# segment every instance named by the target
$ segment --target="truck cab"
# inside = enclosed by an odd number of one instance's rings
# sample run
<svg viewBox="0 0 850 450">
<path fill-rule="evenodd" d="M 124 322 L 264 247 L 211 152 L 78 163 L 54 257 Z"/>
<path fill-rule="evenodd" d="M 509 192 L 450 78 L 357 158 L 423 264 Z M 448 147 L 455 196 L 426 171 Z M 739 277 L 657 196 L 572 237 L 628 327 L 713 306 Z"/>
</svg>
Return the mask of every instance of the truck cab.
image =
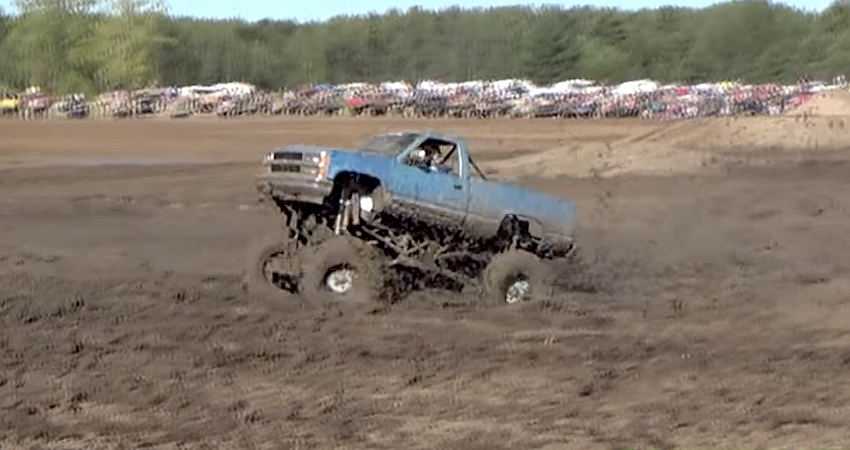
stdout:
<svg viewBox="0 0 850 450">
<path fill-rule="evenodd" d="M 464 229 L 466 233 L 486 237 L 496 235 L 507 217 L 516 217 L 531 225 L 532 233 L 542 238 L 571 241 L 575 203 L 508 183 L 490 181 L 474 161 L 464 140 L 426 132 L 404 132 L 376 136 L 362 148 L 392 148 L 396 155 L 391 168 L 380 176 L 393 196 L 395 205 L 406 207 L 418 215 L 426 215 L 428 220 Z"/>
<path fill-rule="evenodd" d="M 405 136 L 409 140 L 406 146 L 398 152 L 392 177 L 391 188 L 395 197 L 405 199 L 414 204 L 418 211 L 440 221 L 450 221 L 457 226 L 463 226 L 470 202 L 470 179 L 473 169 L 471 161 L 464 141 L 427 133 L 412 133 Z M 475 174 L 483 179 L 483 173 Z"/>
</svg>

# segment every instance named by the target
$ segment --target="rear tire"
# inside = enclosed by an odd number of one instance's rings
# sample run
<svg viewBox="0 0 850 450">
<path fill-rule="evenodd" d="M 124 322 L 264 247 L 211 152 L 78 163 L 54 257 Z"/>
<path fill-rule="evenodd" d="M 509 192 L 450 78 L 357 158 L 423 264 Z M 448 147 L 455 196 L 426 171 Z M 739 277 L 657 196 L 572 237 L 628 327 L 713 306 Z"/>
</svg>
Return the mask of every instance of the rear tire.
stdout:
<svg viewBox="0 0 850 450">
<path fill-rule="evenodd" d="M 483 277 L 484 290 L 483 297 L 485 303 L 492 306 L 508 305 L 532 301 L 536 302 L 549 300 L 554 293 L 553 284 L 554 280 L 553 271 L 539 258 L 535 255 L 527 252 L 512 250 L 494 256 L 484 272 Z"/>
<path fill-rule="evenodd" d="M 380 251 L 364 242 L 350 236 L 336 236 L 321 244 L 316 251 L 306 256 L 304 265 L 303 292 L 310 300 L 337 303 L 341 306 L 358 306 L 382 303 L 385 299 L 387 277 L 381 263 L 383 256 Z"/>
</svg>

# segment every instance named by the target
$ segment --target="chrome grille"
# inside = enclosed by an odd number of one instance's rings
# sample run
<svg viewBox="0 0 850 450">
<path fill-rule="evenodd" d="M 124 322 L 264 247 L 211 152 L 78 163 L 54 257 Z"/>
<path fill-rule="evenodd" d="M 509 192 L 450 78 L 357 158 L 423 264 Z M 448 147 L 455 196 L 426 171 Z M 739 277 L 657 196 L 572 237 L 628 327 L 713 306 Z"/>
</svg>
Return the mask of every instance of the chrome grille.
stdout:
<svg viewBox="0 0 850 450">
<path fill-rule="evenodd" d="M 304 154 L 300 152 L 274 152 L 274 160 L 301 160 L 304 158 Z"/>
<path fill-rule="evenodd" d="M 317 176 L 319 172 L 318 154 L 312 154 L 300 152 L 278 151 L 272 153 L 272 158 L 269 162 L 271 172 L 276 173 L 281 173 L 298 174 L 310 176 Z"/>
<path fill-rule="evenodd" d="M 301 172 L 301 167 L 296 165 L 272 164 L 271 167 L 271 171 L 274 172 L 299 173 Z"/>
</svg>

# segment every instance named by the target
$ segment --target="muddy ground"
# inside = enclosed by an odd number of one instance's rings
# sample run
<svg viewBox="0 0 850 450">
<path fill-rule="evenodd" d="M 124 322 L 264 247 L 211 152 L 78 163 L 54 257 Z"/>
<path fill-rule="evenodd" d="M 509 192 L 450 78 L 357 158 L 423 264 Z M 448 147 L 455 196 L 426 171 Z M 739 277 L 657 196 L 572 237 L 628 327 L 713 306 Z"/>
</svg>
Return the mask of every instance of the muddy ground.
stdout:
<svg viewBox="0 0 850 450">
<path fill-rule="evenodd" d="M 785 117 L 781 123 L 711 121 L 667 123 L 632 121 L 424 121 L 280 118 L 249 121 L 0 122 L 0 447 L 54 449 L 217 449 L 410 449 L 835 448 L 850 445 L 850 225 L 850 158 L 841 153 L 843 127 Z M 587 266 L 550 304 L 491 310 L 476 309 L 457 293 L 421 292 L 380 313 L 324 311 L 293 312 L 245 294 L 241 281 L 246 247 L 251 235 L 275 218 L 257 207 L 251 181 L 262 153 L 273 146 L 299 142 L 346 146 L 374 132 L 425 127 L 469 137 L 476 157 L 499 176 L 578 200 L 581 224 L 580 243 Z M 831 145 L 784 145 L 768 139 L 782 128 L 816 135 L 819 123 Z"/>
</svg>

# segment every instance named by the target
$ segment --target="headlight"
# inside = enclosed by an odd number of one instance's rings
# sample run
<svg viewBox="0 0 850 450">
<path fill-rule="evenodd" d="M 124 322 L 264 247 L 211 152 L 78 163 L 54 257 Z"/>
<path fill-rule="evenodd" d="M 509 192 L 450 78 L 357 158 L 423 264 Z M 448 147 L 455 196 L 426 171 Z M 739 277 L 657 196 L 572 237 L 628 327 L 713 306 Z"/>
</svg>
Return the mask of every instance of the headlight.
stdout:
<svg viewBox="0 0 850 450">
<path fill-rule="evenodd" d="M 274 160 L 274 154 L 275 153 L 271 152 L 264 155 L 262 162 L 263 165 L 270 165 Z"/>
<path fill-rule="evenodd" d="M 370 212 L 371 212 L 374 206 L 374 203 L 372 198 L 367 196 L 368 197 L 361 197 L 360 200 L 360 207 L 361 211 Z"/>
<path fill-rule="evenodd" d="M 317 180 L 326 179 L 328 175 L 328 173 L 330 162 L 330 156 L 327 151 L 322 151 L 320 154 L 318 166 L 317 176 Z"/>
</svg>

